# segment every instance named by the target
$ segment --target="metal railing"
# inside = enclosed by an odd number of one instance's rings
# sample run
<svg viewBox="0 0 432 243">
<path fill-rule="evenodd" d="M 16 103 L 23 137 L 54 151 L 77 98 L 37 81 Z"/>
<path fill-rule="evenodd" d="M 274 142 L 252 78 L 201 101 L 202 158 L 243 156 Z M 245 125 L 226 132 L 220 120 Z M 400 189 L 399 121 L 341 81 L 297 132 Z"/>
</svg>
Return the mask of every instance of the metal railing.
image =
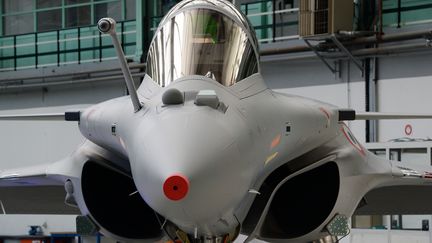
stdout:
<svg viewBox="0 0 432 243">
<path fill-rule="evenodd" d="M 0 71 L 17 70 L 29 68 L 38 68 L 48 66 L 58 66 L 68 64 L 95 62 L 101 62 L 105 60 L 115 59 L 115 53 L 109 38 L 101 35 L 95 26 L 84 26 L 80 27 L 50 31 L 0 37 Z M 276 6 L 276 0 L 264 0 L 242 4 L 241 9 L 247 16 L 254 27 L 259 43 L 268 43 L 295 39 L 299 39 L 298 28 L 300 13 L 299 8 L 292 6 L 286 7 Z M 399 0 L 394 4 L 383 8 L 384 26 L 391 27 L 398 27 L 409 25 L 431 23 L 432 17 L 424 14 L 420 16 L 416 14 L 432 10 L 432 4 L 427 3 L 410 6 L 403 5 L 401 0 Z M 134 57 L 136 49 L 136 21 L 119 22 L 117 31 L 128 58 Z M 151 19 L 150 35 L 153 34 L 162 17 L 156 16 Z"/>
<path fill-rule="evenodd" d="M 383 12 L 384 21 L 384 26 L 401 28 L 403 26 L 422 24 L 430 23 L 432 22 L 432 18 L 430 14 L 432 10 L 432 4 L 430 3 L 418 4 L 414 4 L 410 6 L 405 6 L 401 0 L 397 0 L 396 5 L 389 8 L 384 8 L 382 12 Z"/>
<path fill-rule="evenodd" d="M 38 32 L 20 35 L 4 36 L 0 37 L 0 71 L 6 71 L 30 68 L 37 68 L 49 66 L 58 66 L 68 64 L 77 64 L 91 62 L 99 62 L 116 58 L 112 44 L 109 38 L 103 35 L 98 31 L 96 26 L 83 26 L 74 28 L 62 29 L 54 31 Z M 136 39 L 136 27 L 135 20 L 129 21 L 118 22 L 117 29 L 122 45 L 127 57 L 133 57 L 135 53 Z"/>
<path fill-rule="evenodd" d="M 241 9 L 246 16 L 247 16 L 254 27 L 259 42 L 263 43 L 270 42 L 274 42 L 299 38 L 298 32 L 299 8 L 294 8 L 292 5 L 290 8 L 276 7 L 276 0 L 266 0 L 264 1 L 259 1 L 242 4 Z"/>
<path fill-rule="evenodd" d="M 366 148 L 377 155 L 381 156 L 387 159 L 398 161 L 403 161 L 404 156 L 403 155 L 405 152 L 405 157 L 410 156 L 411 160 L 405 161 L 412 163 L 418 163 L 424 166 L 432 166 L 432 141 L 427 139 L 421 140 L 417 140 L 413 139 L 404 141 L 404 139 L 400 139 L 398 140 L 393 140 L 397 142 L 373 143 L 367 143 Z"/>
<path fill-rule="evenodd" d="M 276 0 L 263 0 L 242 4 L 241 9 L 248 17 L 257 33 L 257 35 L 259 42 L 274 42 L 299 38 L 298 32 L 298 28 L 300 13 L 299 8 L 293 8 L 277 9 L 281 7 L 276 5 Z M 389 27 L 395 27 L 399 28 L 405 26 L 432 23 L 432 18 L 429 13 L 432 9 L 432 4 L 427 2 L 408 5 L 401 0 L 396 0 L 392 6 L 388 6 L 383 8 L 384 26 Z M 264 4 L 264 8 L 260 7 Z"/>
</svg>

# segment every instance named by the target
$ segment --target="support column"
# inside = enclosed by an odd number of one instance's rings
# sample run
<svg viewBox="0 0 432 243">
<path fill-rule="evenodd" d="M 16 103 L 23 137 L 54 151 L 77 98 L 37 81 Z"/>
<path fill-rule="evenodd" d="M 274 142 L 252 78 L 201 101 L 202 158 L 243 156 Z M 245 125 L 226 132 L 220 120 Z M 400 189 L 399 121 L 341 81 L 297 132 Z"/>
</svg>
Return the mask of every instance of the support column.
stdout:
<svg viewBox="0 0 432 243">
<path fill-rule="evenodd" d="M 38 27 L 37 29 L 38 23 L 37 14 L 36 9 L 37 11 L 37 1 L 35 0 L 33 0 L 33 6 L 32 10 L 33 20 L 33 31 L 36 32 L 38 31 Z"/>
<path fill-rule="evenodd" d="M 387 242 L 390 243 L 391 243 L 391 238 L 392 222 L 392 216 L 390 215 L 388 215 L 390 225 L 389 223 L 389 226 L 387 228 L 387 235 L 386 233 L 387 237 Z"/>
<path fill-rule="evenodd" d="M 136 3 L 136 50 L 134 60 L 136 62 L 145 62 L 145 56 L 146 56 L 151 39 L 152 38 L 150 30 L 151 26 L 151 17 L 153 16 L 152 11 L 153 1 L 143 0 L 137 0 Z"/>
<path fill-rule="evenodd" d="M 263 15 L 261 18 L 261 25 L 263 26 L 267 26 L 268 22 L 268 15 Z M 266 29 L 262 29 L 261 31 L 261 35 L 259 39 L 267 39 L 268 37 L 268 30 Z M 261 3 L 261 12 L 266 12 L 268 11 L 267 7 L 267 3 L 266 2 L 262 2 L 264 3 Z M 237 7 L 240 9 L 240 6 Z"/>
<path fill-rule="evenodd" d="M 377 112 L 376 88 L 376 84 L 378 79 L 378 69 L 377 67 L 378 63 L 377 58 L 372 59 L 368 58 L 365 61 L 365 69 L 364 73 L 365 79 L 365 97 L 366 103 L 365 112 Z M 366 142 L 377 142 L 378 137 L 377 134 L 377 122 L 372 120 L 366 120 Z"/>
<path fill-rule="evenodd" d="M 3 6 L 3 5 L 1 1 L 0 2 L 0 37 L 3 36 L 4 32 L 3 34 L 3 15 L 2 17 L 3 9 L 2 10 Z M 0 56 L 4 56 L 3 51 L 3 49 L 0 49 Z M 3 65 L 3 61 L 0 61 L 0 68 L 1 68 L 5 67 Z M 0 45 L 4 45 L 1 41 L 0 44 Z"/>
<path fill-rule="evenodd" d="M 66 15 L 65 0 L 60 0 L 62 1 L 61 6 L 62 6 L 61 10 L 62 14 L 61 12 L 62 20 L 61 20 L 62 22 L 62 29 L 66 28 Z"/>
<path fill-rule="evenodd" d="M 432 231 L 431 226 L 432 220 L 432 216 L 430 216 L 428 220 L 429 220 L 429 242 L 432 243 Z M 430 149 L 429 147 L 428 150 Z"/>
<path fill-rule="evenodd" d="M 2 17 L 3 11 L 3 5 L 4 4 L 0 3 L 0 36 L 3 36 L 4 32 L 3 34 L 3 15 Z"/>
<path fill-rule="evenodd" d="M 126 20 L 126 0 L 121 0 L 120 3 L 121 1 L 120 5 L 121 3 L 121 20 L 124 21 Z M 123 36 L 123 33 L 122 34 Z"/>
</svg>

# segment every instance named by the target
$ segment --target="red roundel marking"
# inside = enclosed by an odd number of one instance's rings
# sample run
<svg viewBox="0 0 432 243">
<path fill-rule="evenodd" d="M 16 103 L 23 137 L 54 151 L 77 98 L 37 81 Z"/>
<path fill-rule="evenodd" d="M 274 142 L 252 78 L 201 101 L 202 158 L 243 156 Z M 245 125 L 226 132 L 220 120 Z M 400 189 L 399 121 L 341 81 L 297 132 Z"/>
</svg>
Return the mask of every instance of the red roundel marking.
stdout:
<svg viewBox="0 0 432 243">
<path fill-rule="evenodd" d="M 412 126 L 409 124 L 408 123 L 405 127 L 405 133 L 408 137 L 409 136 L 412 134 L 413 130 Z"/>
<path fill-rule="evenodd" d="M 341 130 L 346 138 L 353 147 L 357 149 L 357 150 L 362 156 L 366 156 L 366 154 L 365 150 L 362 146 L 356 139 L 352 134 L 350 130 L 346 124 L 344 123 L 342 123 L 342 125 Z"/>
<path fill-rule="evenodd" d="M 181 175 L 177 174 L 173 175 L 166 179 L 163 186 L 163 190 L 166 197 L 171 200 L 176 201 L 183 199 L 187 194 L 189 190 L 189 182 L 187 178 Z"/>
<path fill-rule="evenodd" d="M 319 108 L 321 112 L 322 111 L 325 115 L 327 118 L 328 119 L 330 119 L 330 114 L 329 113 L 325 108 L 321 107 Z"/>
</svg>

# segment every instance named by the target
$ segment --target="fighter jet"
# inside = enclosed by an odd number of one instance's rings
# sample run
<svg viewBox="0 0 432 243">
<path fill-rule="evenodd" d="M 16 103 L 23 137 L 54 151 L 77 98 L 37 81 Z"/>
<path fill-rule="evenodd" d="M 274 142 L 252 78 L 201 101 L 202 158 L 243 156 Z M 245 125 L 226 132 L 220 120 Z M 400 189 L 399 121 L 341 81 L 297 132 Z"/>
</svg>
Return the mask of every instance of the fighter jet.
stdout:
<svg viewBox="0 0 432 243">
<path fill-rule="evenodd" d="M 379 200 L 368 199 L 368 192 L 385 193 L 387 198 L 409 197 L 409 189 L 430 188 L 432 175 L 427 168 L 413 168 L 400 162 L 394 162 L 368 152 L 356 139 L 344 121 L 353 120 L 415 118 L 432 118 L 428 115 L 357 113 L 317 101 L 276 92 L 268 88 L 261 74 L 257 39 L 246 17 L 226 0 L 184 0 L 174 7 L 161 22 L 154 36 L 148 52 L 146 74 L 137 91 L 115 32 L 115 20 L 108 18 L 100 19 L 98 26 L 101 32 L 112 36 L 130 95 L 106 101 L 83 110 L 61 114 L 44 114 L 28 116 L 8 115 L 0 119 L 61 119 L 75 121 L 86 140 L 72 155 L 60 161 L 35 167 L 0 171 L 0 186 L 17 190 L 22 187 L 65 186 L 65 203 L 76 207 L 105 235 L 122 241 L 137 240 L 155 241 L 165 236 L 175 242 L 232 242 L 241 234 L 247 235 L 246 242 L 256 239 L 272 242 L 337 242 L 339 238 L 349 234 L 349 217 L 357 211 L 380 213 L 393 212 L 403 213 L 411 210 L 431 214 L 432 205 L 411 201 L 402 207 L 395 205 L 382 205 Z"/>
</svg>

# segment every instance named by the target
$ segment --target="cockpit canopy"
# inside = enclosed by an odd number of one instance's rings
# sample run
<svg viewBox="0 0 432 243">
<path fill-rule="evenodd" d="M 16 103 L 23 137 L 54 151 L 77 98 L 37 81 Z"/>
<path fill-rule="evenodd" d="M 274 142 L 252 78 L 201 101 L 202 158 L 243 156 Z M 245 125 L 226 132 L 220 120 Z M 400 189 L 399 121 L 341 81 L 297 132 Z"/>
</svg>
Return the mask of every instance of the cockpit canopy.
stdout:
<svg viewBox="0 0 432 243">
<path fill-rule="evenodd" d="M 225 86 L 230 86 L 258 72 L 259 68 L 257 46 L 255 36 L 252 32 L 245 17 L 238 12 L 231 4 L 220 0 L 195 0 L 193 1 L 184 1 L 177 5 L 162 21 L 150 46 L 147 59 L 147 74 L 161 86 L 165 87 L 181 77 L 192 75 L 208 76 Z"/>
</svg>

